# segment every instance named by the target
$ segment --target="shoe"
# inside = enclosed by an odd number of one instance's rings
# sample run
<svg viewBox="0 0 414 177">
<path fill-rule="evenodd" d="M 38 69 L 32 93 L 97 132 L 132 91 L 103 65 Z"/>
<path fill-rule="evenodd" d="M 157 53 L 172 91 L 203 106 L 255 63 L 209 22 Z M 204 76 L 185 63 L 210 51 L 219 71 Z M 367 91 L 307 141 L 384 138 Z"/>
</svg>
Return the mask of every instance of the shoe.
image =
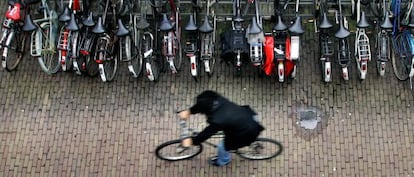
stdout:
<svg viewBox="0 0 414 177">
<path fill-rule="evenodd" d="M 217 156 L 212 156 L 214 157 L 210 157 L 208 161 L 208 163 L 214 166 L 221 167 L 219 166 L 224 166 L 230 163 L 231 162 L 229 162 L 225 164 L 221 165 L 217 162 L 218 158 Z"/>
</svg>

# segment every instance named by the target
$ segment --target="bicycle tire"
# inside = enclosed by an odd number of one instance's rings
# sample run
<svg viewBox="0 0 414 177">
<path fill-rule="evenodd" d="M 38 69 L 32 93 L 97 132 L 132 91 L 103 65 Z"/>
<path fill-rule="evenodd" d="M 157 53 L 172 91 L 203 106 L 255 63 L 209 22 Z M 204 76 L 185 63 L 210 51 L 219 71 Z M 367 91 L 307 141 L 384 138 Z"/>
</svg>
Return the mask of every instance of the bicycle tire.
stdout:
<svg viewBox="0 0 414 177">
<path fill-rule="evenodd" d="M 235 152 L 241 157 L 251 160 L 264 160 L 273 158 L 281 154 L 283 150 L 283 146 L 278 142 L 272 139 L 266 138 L 262 138 L 258 137 L 251 145 L 241 148 L 240 148 Z M 270 150 L 271 153 L 267 155 L 262 154 L 265 148 Z M 265 143 L 269 145 L 266 146 Z"/>
<path fill-rule="evenodd" d="M 174 63 L 174 65 L 177 71 L 180 71 L 181 70 L 182 62 L 183 51 L 184 53 L 183 49 L 182 51 L 181 43 L 178 38 L 177 40 L 176 38 L 176 43 L 177 45 L 175 49 L 176 51 L 176 56 L 175 56 L 173 61 Z"/>
<path fill-rule="evenodd" d="M 212 42 L 208 45 L 210 45 L 211 48 L 212 46 L 212 53 L 213 51 L 212 57 L 207 59 L 208 61 L 208 66 L 210 70 L 210 72 L 207 72 L 207 76 L 210 77 L 213 75 L 214 71 L 215 64 L 216 62 L 216 58 L 218 57 L 217 54 L 215 44 L 216 43 Z M 202 40 L 202 43 L 201 45 L 202 47 L 206 44 L 203 44 L 204 40 Z M 208 40 L 209 41 L 213 41 L 212 37 L 214 36 L 209 37 L 212 39 Z M 204 64 L 204 68 L 205 66 L 205 64 L 203 63 L 201 64 Z M 204 60 L 203 62 L 205 62 Z"/>
<path fill-rule="evenodd" d="M 118 59 L 118 55 L 114 55 L 113 57 L 112 55 L 112 59 L 106 59 L 103 64 L 104 72 L 106 79 L 106 81 L 113 81 L 116 75 L 117 71 Z"/>
<path fill-rule="evenodd" d="M 95 52 L 94 51 L 97 37 L 92 34 L 85 34 L 81 36 L 82 45 L 81 48 L 81 52 L 79 52 L 79 63 L 81 63 L 81 71 L 85 73 L 89 76 L 93 77 L 97 75 L 99 73 L 98 64 L 94 59 L 92 56 L 93 56 Z"/>
<path fill-rule="evenodd" d="M 165 142 L 157 146 L 155 150 L 155 155 L 160 159 L 168 161 L 177 161 L 182 160 L 189 159 L 201 153 L 203 149 L 203 147 L 200 143 L 200 145 L 194 145 L 188 148 L 183 148 L 181 145 L 181 141 L 182 140 L 178 139 L 177 140 L 173 140 Z M 164 153 L 164 149 L 173 154 L 174 155 L 169 156 L 167 156 L 169 155 Z M 188 154 L 183 154 L 183 152 L 188 152 Z M 176 152 L 179 151 L 181 152 Z"/>
<path fill-rule="evenodd" d="M 154 46 L 151 45 L 152 41 L 151 43 L 152 40 L 156 41 L 150 37 L 150 33 L 145 32 L 141 37 L 140 41 L 140 52 L 139 56 L 141 61 L 146 61 L 145 66 L 145 74 L 148 80 L 153 81 L 157 81 L 159 77 L 161 70 L 161 64 L 154 53 L 155 52 L 150 53 L 150 55 L 146 57 L 148 57 L 149 58 L 144 58 L 144 54 L 146 51 L 150 51 Z M 152 73 L 152 77 L 151 75 Z"/>
<path fill-rule="evenodd" d="M 394 74 L 398 80 L 402 81 L 406 81 L 409 77 L 409 74 L 407 70 L 406 65 L 403 61 L 407 59 L 401 59 L 401 58 L 396 56 L 395 50 L 391 50 L 391 57 L 392 65 L 394 73 Z"/>
<path fill-rule="evenodd" d="M 110 35 L 106 34 L 103 35 L 103 36 L 99 38 L 96 46 L 95 57 L 98 57 L 99 65 L 99 71 L 102 81 L 107 82 L 108 80 L 108 82 L 112 81 L 115 77 L 117 70 L 118 61 L 119 57 L 117 52 L 114 50 L 116 50 L 118 45 L 116 41 L 116 43 L 113 43 L 110 41 L 114 40 Z"/>
<path fill-rule="evenodd" d="M 11 36 L 11 40 L 9 45 L 8 46 L 4 46 L 3 50 L 8 50 L 7 55 L 1 57 L 4 57 L 5 65 L 5 69 L 10 72 L 16 70 L 18 66 L 21 62 L 24 55 L 24 46 L 26 46 L 21 44 L 25 44 L 26 36 L 25 34 L 21 32 L 16 30 L 12 30 L 8 35 L 13 35 L 15 36 Z"/>
<path fill-rule="evenodd" d="M 53 26 L 51 27 L 50 23 L 48 23 L 40 26 L 43 28 L 39 28 L 36 32 L 36 36 L 40 35 L 41 42 L 35 44 L 40 44 L 43 46 L 39 47 L 35 47 L 37 48 L 41 48 L 42 50 L 41 55 L 37 58 L 40 66 L 42 70 L 43 71 L 48 74 L 54 74 L 58 72 L 60 68 L 60 63 L 58 59 L 56 59 L 56 44 L 55 37 L 57 32 Z"/>
<path fill-rule="evenodd" d="M 126 36 L 125 39 L 121 39 L 121 45 L 125 45 L 125 51 L 124 51 L 127 56 L 126 57 L 131 60 L 129 60 L 130 62 L 130 66 L 132 66 L 133 71 L 136 75 L 137 78 L 141 73 L 143 66 L 143 61 L 141 57 L 139 57 L 139 51 L 135 44 L 135 41 L 132 41 L 131 37 L 130 36 Z M 122 47 L 119 48 L 122 50 Z M 129 52 L 127 51 L 128 49 L 129 51 Z"/>
<path fill-rule="evenodd" d="M 92 77 L 97 76 L 99 72 L 98 65 L 91 56 L 92 55 L 87 55 L 86 57 L 85 55 L 85 59 L 86 71 L 87 75 Z"/>
<path fill-rule="evenodd" d="M 119 56 L 116 52 L 114 55 L 114 49 L 111 49 L 112 53 L 108 53 L 105 55 L 106 57 L 103 64 L 104 66 L 104 71 L 107 81 L 113 81 L 113 80 L 115 77 L 117 72 Z M 114 46 L 115 44 L 111 44 L 113 45 L 111 48 L 112 48 L 116 47 Z"/>
</svg>

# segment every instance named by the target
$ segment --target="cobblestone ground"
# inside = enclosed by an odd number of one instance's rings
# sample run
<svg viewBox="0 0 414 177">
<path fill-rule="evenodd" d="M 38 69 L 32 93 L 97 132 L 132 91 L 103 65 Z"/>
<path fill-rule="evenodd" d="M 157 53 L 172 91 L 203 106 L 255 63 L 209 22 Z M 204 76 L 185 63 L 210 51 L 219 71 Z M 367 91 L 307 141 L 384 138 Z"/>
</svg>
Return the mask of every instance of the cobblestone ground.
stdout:
<svg viewBox="0 0 414 177">
<path fill-rule="evenodd" d="M 233 68 L 222 63 L 217 66 L 216 74 L 210 78 L 204 77 L 198 82 L 194 82 L 188 72 L 188 63 L 186 59 L 183 71 L 175 76 L 165 72 L 157 83 L 150 82 L 143 78 L 133 79 L 126 72 L 126 64 L 121 64 L 121 71 L 112 83 L 103 83 L 97 78 L 83 77 L 61 72 L 52 76 L 44 74 L 34 58 L 26 57 L 17 71 L 10 73 L 2 69 L 0 74 L 0 176 L 37 176 L 41 177 L 72 176 L 137 176 L 141 177 L 156 176 L 253 176 L 257 177 L 280 176 L 414 176 L 414 107 L 414 97 L 406 82 L 396 81 L 389 64 L 385 78 L 375 75 L 375 61 L 369 62 L 369 71 L 366 81 L 361 81 L 357 78 L 355 62 L 352 63 L 351 80 L 346 82 L 340 79 L 338 66 L 335 65 L 333 82 L 328 84 L 322 83 L 317 56 L 316 35 L 308 31 L 304 36 L 302 59 L 298 67 L 297 78 L 289 83 L 278 84 L 274 78 L 259 78 L 250 66 L 245 68 L 245 73 L 240 77 L 235 77 Z M 272 138 L 281 142 L 285 149 L 279 157 L 264 161 L 249 161 L 235 156 L 231 164 L 221 168 L 214 167 L 207 164 L 207 159 L 215 154 L 214 149 L 206 146 L 205 151 L 193 159 L 177 162 L 168 162 L 157 159 L 154 153 L 155 147 L 165 141 L 178 138 L 179 134 L 178 123 L 175 111 L 192 105 L 194 96 L 206 89 L 215 90 L 239 104 L 249 104 L 259 113 L 266 128 L 262 136 Z M 325 118 L 313 132 L 298 128 L 295 110 L 302 107 L 315 107 L 325 113 Z M 190 119 L 191 126 L 201 129 L 205 124 L 202 116 L 195 116 Z"/>
</svg>

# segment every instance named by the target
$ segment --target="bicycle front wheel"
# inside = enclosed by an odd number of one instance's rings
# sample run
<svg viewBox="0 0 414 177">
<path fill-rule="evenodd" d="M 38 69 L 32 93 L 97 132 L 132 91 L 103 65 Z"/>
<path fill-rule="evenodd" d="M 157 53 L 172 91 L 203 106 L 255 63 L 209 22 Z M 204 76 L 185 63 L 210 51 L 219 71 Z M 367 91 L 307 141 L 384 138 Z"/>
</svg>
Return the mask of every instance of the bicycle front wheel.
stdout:
<svg viewBox="0 0 414 177">
<path fill-rule="evenodd" d="M 7 52 L 3 52 L 3 56 L 2 56 L 5 63 L 5 69 L 10 72 L 16 69 L 20 63 L 24 55 L 24 49 L 26 37 L 23 32 L 17 31 L 13 31 L 9 34 L 8 38 L 11 38 L 10 43 L 6 45 L 3 49 L 3 50 L 7 50 Z"/>
<path fill-rule="evenodd" d="M 42 25 L 42 28 L 40 28 L 35 32 L 35 36 L 42 41 L 38 42 L 40 43 L 36 43 L 36 45 L 43 45 L 35 48 L 41 48 L 41 54 L 39 58 L 38 56 L 38 62 L 41 68 L 45 73 L 50 74 L 54 74 L 58 72 L 60 68 L 60 63 L 56 56 L 57 56 L 56 47 L 56 42 L 55 38 L 57 32 L 53 26 L 50 26 L 50 24 L 45 24 L 47 25 Z"/>
<path fill-rule="evenodd" d="M 277 156 L 282 153 L 283 149 L 283 146 L 278 142 L 272 139 L 266 138 L 257 138 L 251 145 L 238 149 L 236 153 L 240 156 L 247 159 L 252 160 L 263 160 L 272 158 Z"/>
<path fill-rule="evenodd" d="M 156 147 L 155 154 L 157 157 L 163 160 L 171 161 L 175 161 L 187 159 L 191 158 L 201 153 L 203 149 L 203 145 L 194 145 L 187 148 L 183 147 L 181 144 L 181 139 L 176 139 L 178 140 L 174 140 L 168 141 Z"/>
</svg>

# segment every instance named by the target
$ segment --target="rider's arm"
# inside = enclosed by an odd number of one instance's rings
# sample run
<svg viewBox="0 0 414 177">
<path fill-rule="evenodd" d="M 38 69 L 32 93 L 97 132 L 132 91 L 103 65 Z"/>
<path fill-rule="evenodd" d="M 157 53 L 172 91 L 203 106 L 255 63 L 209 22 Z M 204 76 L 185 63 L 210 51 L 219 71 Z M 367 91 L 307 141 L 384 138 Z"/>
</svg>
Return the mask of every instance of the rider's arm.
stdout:
<svg viewBox="0 0 414 177">
<path fill-rule="evenodd" d="M 217 126 L 213 125 L 210 125 L 207 127 L 201 132 L 196 136 L 191 138 L 185 138 L 182 142 L 182 144 L 184 147 L 188 147 L 194 144 L 195 145 L 201 144 L 204 141 L 209 138 L 213 135 L 220 130 Z"/>
<path fill-rule="evenodd" d="M 194 146 L 200 144 L 206 140 L 219 131 L 220 131 L 220 128 L 217 126 L 213 124 L 211 124 L 207 127 L 196 136 L 192 138 Z"/>
</svg>

